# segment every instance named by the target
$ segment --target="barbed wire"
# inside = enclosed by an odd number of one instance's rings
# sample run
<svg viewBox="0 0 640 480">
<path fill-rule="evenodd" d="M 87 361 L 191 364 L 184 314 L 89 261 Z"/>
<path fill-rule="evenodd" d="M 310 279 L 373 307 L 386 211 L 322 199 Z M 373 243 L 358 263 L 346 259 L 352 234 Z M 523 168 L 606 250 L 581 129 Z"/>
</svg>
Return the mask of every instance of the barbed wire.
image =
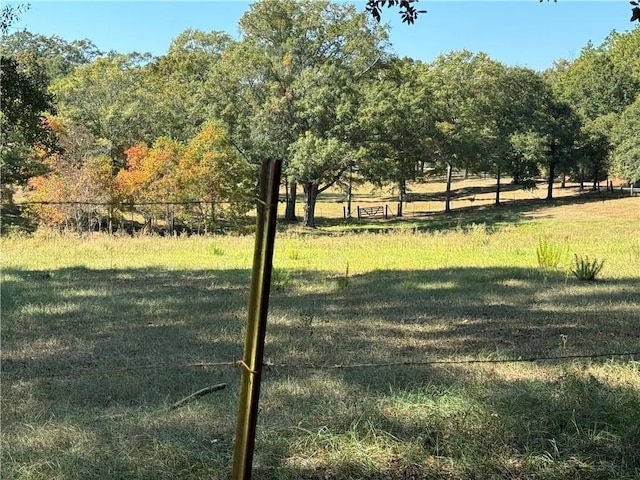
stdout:
<svg viewBox="0 0 640 480">
<path fill-rule="evenodd" d="M 341 370 L 375 368 L 402 367 L 443 365 L 528 363 L 548 361 L 566 361 L 571 360 L 621 357 L 630 356 L 633 362 L 637 361 L 632 357 L 640 356 L 640 351 L 631 351 L 629 352 L 617 352 L 590 354 L 560 355 L 544 356 L 533 356 L 504 359 L 481 359 L 439 360 L 407 361 L 372 363 L 336 364 L 279 364 L 267 359 L 263 364 L 263 370 L 267 372 L 281 370 Z M 134 373 L 140 371 L 197 368 L 215 368 L 242 367 L 244 362 L 240 360 L 219 362 L 199 362 L 179 364 L 157 364 L 127 367 L 118 369 L 97 371 L 85 369 L 72 372 L 57 372 L 40 375 L 25 376 L 12 374 L 0 371 L 0 376 L 3 380 L 26 381 L 40 379 L 69 378 L 89 376 L 120 375 Z"/>
</svg>

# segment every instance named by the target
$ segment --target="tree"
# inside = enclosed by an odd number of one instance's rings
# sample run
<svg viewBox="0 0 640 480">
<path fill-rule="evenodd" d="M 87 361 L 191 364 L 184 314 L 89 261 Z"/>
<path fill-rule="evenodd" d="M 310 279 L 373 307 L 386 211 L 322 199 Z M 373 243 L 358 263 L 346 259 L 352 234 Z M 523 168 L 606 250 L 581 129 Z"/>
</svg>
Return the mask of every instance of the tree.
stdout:
<svg viewBox="0 0 640 480">
<path fill-rule="evenodd" d="M 583 189 L 585 180 L 590 178 L 593 182 L 593 190 L 599 189 L 599 182 L 606 179 L 609 173 L 610 155 L 612 147 L 611 142 L 611 132 L 619 116 L 613 112 L 608 115 L 603 115 L 594 120 L 589 120 L 583 121 L 580 134 L 577 141 L 577 160 L 574 168 L 574 172 L 580 184 L 580 188 Z"/>
<path fill-rule="evenodd" d="M 207 123 L 188 145 L 180 159 L 176 170 L 178 194 L 181 201 L 197 201 L 204 209 L 202 213 L 209 220 L 204 224 L 210 228 L 218 226 L 219 220 L 234 221 L 255 207 L 257 179 L 257 171 L 246 159 L 242 157 L 232 143 L 225 128 L 214 123 Z"/>
<path fill-rule="evenodd" d="M 486 107 L 488 111 L 484 121 L 484 128 L 485 149 L 483 153 L 486 169 L 496 175 L 497 182 L 495 202 L 497 206 L 500 202 L 500 180 L 503 175 L 510 175 L 514 184 L 528 180 L 539 173 L 538 165 L 531 156 L 523 155 L 522 147 L 534 140 L 527 135 L 536 129 L 540 97 L 543 98 L 547 88 L 543 79 L 539 74 L 527 68 L 494 66 L 494 78 L 488 77 L 485 86 L 488 92 Z"/>
<path fill-rule="evenodd" d="M 612 174 L 619 178 L 623 179 L 627 182 L 632 185 L 640 181 L 640 144 L 637 137 L 638 133 L 638 125 L 640 125 L 640 95 L 635 102 L 626 109 L 622 114 L 613 131 L 612 140 L 613 144 L 612 161 Z"/>
<path fill-rule="evenodd" d="M 167 202 L 175 202 L 179 200 L 176 172 L 184 148 L 180 143 L 168 138 L 160 138 L 155 140 L 151 148 L 143 143 L 132 146 L 125 151 L 126 158 L 126 168 L 119 171 L 116 176 L 115 183 L 118 194 L 125 202 L 138 205 L 137 210 L 145 218 L 145 227 L 150 230 L 154 225 L 154 220 L 165 215 L 166 233 L 171 234 L 173 230 L 174 216 L 172 208 Z"/>
<path fill-rule="evenodd" d="M 361 168 L 362 174 L 370 181 L 379 186 L 389 183 L 395 186 L 398 193 L 398 216 L 402 216 L 402 208 L 406 198 L 408 181 L 415 180 L 422 171 L 421 166 L 425 159 L 426 143 L 428 138 L 433 136 L 433 116 L 430 110 L 431 101 L 429 92 L 420 71 L 424 66 L 413 62 L 408 59 L 392 59 L 378 73 L 378 78 L 368 83 L 362 92 L 363 102 L 359 115 L 362 132 L 362 143 L 365 151 Z"/>
<path fill-rule="evenodd" d="M 581 125 L 580 119 L 569 104 L 557 98 L 548 87 L 539 100 L 539 105 L 535 112 L 534 121 L 530 130 L 513 138 L 514 146 L 522 157 L 530 161 L 534 161 L 547 173 L 547 200 L 553 199 L 553 186 L 555 178 L 559 171 L 569 171 L 577 160 L 577 153 L 576 144 L 579 138 Z"/>
<path fill-rule="evenodd" d="M 381 18 L 381 10 L 387 5 L 389 8 L 397 6 L 402 22 L 409 24 L 413 24 L 420 13 L 428 13 L 424 10 L 418 10 L 412 5 L 419 0 L 367 0 L 366 11 L 370 13 L 376 21 L 380 22 Z"/>
<path fill-rule="evenodd" d="M 47 84 L 59 77 L 68 75 L 78 66 L 88 64 L 104 54 L 91 41 L 87 39 L 68 42 L 57 36 L 46 37 L 48 36 L 33 34 L 27 31 L 19 31 L 0 38 L 0 53 L 15 58 L 23 64 L 37 64 L 42 70 L 47 79 Z"/>
<path fill-rule="evenodd" d="M 371 24 L 364 14 L 356 12 L 353 7 L 322 1 L 267 0 L 253 4 L 240 21 L 242 40 L 232 48 L 215 78 L 218 95 L 231 100 L 230 104 L 219 101 L 217 115 L 226 122 L 237 146 L 255 165 L 268 156 L 283 159 L 290 192 L 288 206 L 291 215 L 296 184 L 302 184 L 305 194 L 305 215 L 303 223 L 311 227 L 315 226 L 314 212 L 317 195 L 340 179 L 351 163 L 353 146 L 351 134 L 358 115 L 358 85 L 374 73 L 378 59 L 384 56 L 385 29 Z M 326 163 L 302 154 L 316 152 Z M 344 157 L 338 160 L 335 155 L 339 151 L 344 152 Z"/>
<path fill-rule="evenodd" d="M 36 202 L 47 202 L 40 205 L 34 205 L 33 209 L 41 220 L 51 226 L 73 224 L 80 235 L 86 228 L 92 228 L 104 217 L 113 218 L 114 191 L 111 160 L 108 155 L 108 147 L 81 125 L 63 122 L 56 118 L 51 118 L 47 121 L 58 138 L 61 148 L 53 153 L 45 151 L 40 152 L 49 171 L 44 175 L 34 177 L 29 180 L 29 200 Z"/>
<path fill-rule="evenodd" d="M 0 10 L 0 35 L 7 35 L 11 27 L 20 17 L 24 13 L 30 8 L 30 4 L 26 4 L 14 5 L 9 4 L 1 7 Z"/>
<path fill-rule="evenodd" d="M 485 53 L 475 54 L 466 50 L 439 56 L 429 67 L 426 78 L 433 91 L 434 97 L 435 133 L 430 140 L 430 150 L 437 168 L 446 171 L 445 212 L 450 211 L 452 173 L 454 169 L 478 170 L 481 166 L 482 152 L 486 150 L 486 94 L 485 87 L 489 84 L 492 77 L 491 72 L 495 64 Z"/>
<path fill-rule="evenodd" d="M 156 106 L 156 93 L 150 86 L 146 70 L 142 68 L 151 61 L 151 56 L 132 53 L 127 55 L 113 54 L 98 58 L 90 64 L 78 67 L 70 75 L 60 78 L 53 82 L 51 89 L 58 100 L 58 115 L 70 122 L 86 126 L 94 136 L 107 140 L 110 144 L 110 155 L 116 162 L 116 166 L 121 166 L 125 158 L 124 150 L 140 141 L 150 144 L 161 135 L 162 126 Z"/>
<path fill-rule="evenodd" d="M 635 41 L 634 50 L 637 58 L 637 48 L 640 48 L 640 29 L 625 35 L 612 33 L 598 49 L 590 43 L 582 49 L 579 57 L 571 63 L 564 65 L 557 65 L 555 69 L 546 73 L 547 78 L 551 83 L 556 94 L 565 101 L 571 104 L 575 110 L 583 119 L 592 121 L 599 117 L 613 113 L 619 114 L 634 101 L 640 86 L 640 75 L 637 71 L 640 66 L 638 59 L 628 55 L 624 44 Z"/>
<path fill-rule="evenodd" d="M 637 49 L 640 45 L 638 33 L 623 34 L 611 33 L 602 45 L 597 48 L 590 44 L 583 48 L 579 57 L 569 64 L 559 65 L 547 75 L 557 96 L 572 105 L 582 122 L 582 130 L 578 143 L 578 156 L 575 173 L 582 186 L 587 175 L 592 179 L 594 188 L 598 188 L 600 180 L 607 179 L 612 129 L 621 113 L 633 102 L 640 87 L 640 77 L 636 71 L 640 66 L 637 56 Z M 628 54 L 629 50 L 635 51 L 635 56 Z"/>
<path fill-rule="evenodd" d="M 2 101 L 0 105 L 0 168 L 2 172 L 2 198 L 11 201 L 13 196 L 13 188 L 17 185 L 24 186 L 31 176 L 43 173 L 44 167 L 37 157 L 32 156 L 31 149 L 35 146 L 51 151 L 56 150 L 56 139 L 44 118 L 47 113 L 56 113 L 52 95 L 48 92 L 42 76 L 22 68 L 21 64 L 13 58 L 0 56 L 0 97 Z"/>
<path fill-rule="evenodd" d="M 34 149 L 48 149 L 50 154 L 56 150 L 56 139 L 44 118 L 57 112 L 53 95 L 47 90 L 52 78 L 69 73 L 77 65 L 90 62 L 99 53 L 90 41 L 85 41 L 68 43 L 57 37 L 35 36 L 25 31 L 19 31 L 0 38 L 1 65 L 0 94 L 2 98 L 0 128 L 2 139 L 1 159 L 3 199 L 11 201 L 15 186 L 25 186 L 30 177 L 44 174 L 46 169 L 41 160 L 41 156 L 34 154 Z M 11 18 L 15 20 L 16 12 L 24 12 L 19 6 Z"/>
<path fill-rule="evenodd" d="M 206 86 L 222 58 L 234 42 L 230 36 L 223 32 L 204 32 L 197 30 L 187 29 L 172 41 L 166 55 L 158 57 L 145 67 L 147 75 L 145 81 L 153 95 L 158 127 L 155 134 L 173 138 L 182 142 L 187 142 L 197 134 L 202 126 L 211 116 L 211 102 L 210 93 Z"/>
</svg>

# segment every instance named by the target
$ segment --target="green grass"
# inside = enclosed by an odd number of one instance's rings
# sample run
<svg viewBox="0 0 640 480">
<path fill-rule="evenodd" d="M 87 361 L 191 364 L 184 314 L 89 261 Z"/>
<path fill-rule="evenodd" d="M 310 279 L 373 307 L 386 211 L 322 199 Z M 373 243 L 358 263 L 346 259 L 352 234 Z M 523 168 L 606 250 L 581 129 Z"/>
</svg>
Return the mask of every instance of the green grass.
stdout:
<svg viewBox="0 0 640 480">
<path fill-rule="evenodd" d="M 401 221 L 341 222 L 325 219 L 322 229 L 312 231 L 281 225 L 276 240 L 273 286 L 265 355 L 272 366 L 264 373 L 254 465 L 254 479 L 364 478 L 631 479 L 640 477 L 640 365 L 637 355 L 576 359 L 571 357 L 640 351 L 640 240 L 628 228 L 638 220 L 637 202 L 620 199 L 473 211 Z M 230 474 L 240 372 L 232 363 L 241 356 L 253 249 L 253 237 L 74 237 L 40 231 L 31 236 L 2 237 L 2 452 L 2 479 L 227 479 Z M 566 271 L 540 271 L 536 251 L 541 237 L 568 247 L 569 252 L 607 260 L 597 282 L 581 282 Z M 222 382 L 229 386 L 172 411 L 171 404 L 197 390 Z M 570 357 L 546 361 L 499 362 L 533 357 Z"/>
</svg>

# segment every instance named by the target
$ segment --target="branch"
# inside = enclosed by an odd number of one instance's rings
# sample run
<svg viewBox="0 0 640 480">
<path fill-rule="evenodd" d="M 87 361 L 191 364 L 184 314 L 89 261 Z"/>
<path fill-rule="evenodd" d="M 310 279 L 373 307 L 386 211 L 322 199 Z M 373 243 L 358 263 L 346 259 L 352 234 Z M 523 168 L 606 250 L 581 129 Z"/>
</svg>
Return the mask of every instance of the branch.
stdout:
<svg viewBox="0 0 640 480">
<path fill-rule="evenodd" d="M 630 1 L 630 4 L 635 6 L 632 10 L 632 16 L 630 20 L 632 22 L 636 20 L 640 21 L 640 10 L 639 3 L 635 1 Z"/>
<path fill-rule="evenodd" d="M 222 390 L 226 387 L 226 383 L 221 383 L 223 384 L 218 384 L 213 386 L 207 387 L 195 392 L 192 394 L 176 402 L 171 406 L 171 410 L 181 407 L 197 398 L 216 391 Z"/>
<path fill-rule="evenodd" d="M 426 10 L 417 10 L 412 4 L 419 0 L 367 0 L 366 10 L 370 13 L 377 22 L 380 22 L 381 18 L 381 10 L 385 5 L 390 8 L 391 7 L 398 6 L 400 15 L 403 23 L 413 24 L 417 18 L 418 14 L 423 13 L 427 13 Z"/>
</svg>

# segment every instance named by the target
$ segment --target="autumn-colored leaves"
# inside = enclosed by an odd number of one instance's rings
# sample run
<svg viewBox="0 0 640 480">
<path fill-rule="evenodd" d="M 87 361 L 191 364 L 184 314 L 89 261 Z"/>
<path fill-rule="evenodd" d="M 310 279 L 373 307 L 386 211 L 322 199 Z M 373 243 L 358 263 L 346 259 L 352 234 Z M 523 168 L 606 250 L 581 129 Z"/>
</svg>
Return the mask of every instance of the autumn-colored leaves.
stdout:
<svg viewBox="0 0 640 480">
<path fill-rule="evenodd" d="M 33 209 L 41 221 L 49 225 L 58 225 L 70 220 L 77 221 L 79 207 L 85 215 L 98 210 L 109 211 L 108 215 L 115 215 L 126 206 L 130 210 L 131 206 L 148 221 L 164 214 L 166 202 L 216 204 L 215 218 L 232 218 L 246 213 L 253 205 L 255 182 L 254 170 L 232 145 L 224 128 L 214 124 L 206 124 L 187 145 L 168 138 L 159 138 L 151 146 L 141 143 L 132 146 L 125 150 L 122 166 L 116 165 L 104 151 L 109 147 L 86 131 L 80 132 L 78 126 L 66 125 L 54 118 L 51 124 L 61 141 L 64 151 L 42 156 L 50 171 L 45 175 L 35 177 L 30 180 L 31 199 L 36 202 Z"/>
</svg>

